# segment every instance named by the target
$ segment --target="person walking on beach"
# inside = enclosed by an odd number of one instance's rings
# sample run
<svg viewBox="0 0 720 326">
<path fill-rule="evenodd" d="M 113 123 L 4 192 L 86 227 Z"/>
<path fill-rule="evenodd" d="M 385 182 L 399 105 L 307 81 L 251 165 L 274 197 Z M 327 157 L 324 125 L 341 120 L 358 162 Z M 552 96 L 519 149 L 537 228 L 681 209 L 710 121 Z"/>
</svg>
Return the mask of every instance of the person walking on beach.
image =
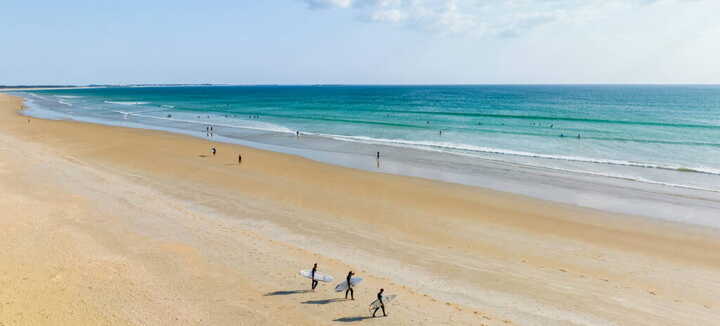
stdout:
<svg viewBox="0 0 720 326">
<path fill-rule="evenodd" d="M 312 279 L 311 289 L 314 291 L 318 284 L 318 282 L 319 281 L 315 280 L 315 274 L 317 271 L 317 263 L 314 263 L 314 265 L 311 271 L 311 281 Z"/>
<path fill-rule="evenodd" d="M 383 316 L 387 317 L 383 300 L 383 295 L 384 289 L 381 288 L 378 294 L 377 293 L 377 297 L 380 303 L 380 306 L 375 309 L 373 313 L 373 317 L 375 317 L 378 310 L 382 309 L 383 313 Z"/>
<path fill-rule="evenodd" d="M 348 286 L 348 287 L 345 294 L 345 298 L 347 301 L 348 293 L 349 293 L 352 301 L 353 299 L 354 301 L 354 291 L 352 287 L 351 278 L 355 275 L 354 272 L 350 271 L 349 272 L 346 278 L 346 279 Z"/>
<path fill-rule="evenodd" d="M 217 151 L 214 145 L 213 147 L 212 145 L 211 149 L 212 155 L 215 156 Z"/>
<path fill-rule="evenodd" d="M 242 162 L 242 157 L 240 153 L 238 156 L 238 164 L 241 164 Z"/>
</svg>

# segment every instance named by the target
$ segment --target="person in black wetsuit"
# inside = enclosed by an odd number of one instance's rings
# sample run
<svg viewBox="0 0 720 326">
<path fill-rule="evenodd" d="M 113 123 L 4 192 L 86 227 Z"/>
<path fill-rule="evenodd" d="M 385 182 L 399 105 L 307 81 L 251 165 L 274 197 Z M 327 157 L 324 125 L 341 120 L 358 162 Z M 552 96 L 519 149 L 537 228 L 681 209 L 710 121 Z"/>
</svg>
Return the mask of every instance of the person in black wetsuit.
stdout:
<svg viewBox="0 0 720 326">
<path fill-rule="evenodd" d="M 318 282 L 319 281 L 315 280 L 315 274 L 317 270 L 317 263 L 315 263 L 312 269 L 311 274 L 312 283 L 311 287 L 313 291 L 314 291 L 318 284 Z"/>
<path fill-rule="evenodd" d="M 347 299 L 348 295 L 349 293 L 352 301 L 353 299 L 354 301 L 354 291 L 352 287 L 351 279 L 355 274 L 351 271 L 350 271 L 347 276 L 346 279 L 348 286 L 348 287 L 345 294 L 345 299 Z"/>
<path fill-rule="evenodd" d="M 378 310 L 382 309 L 383 313 L 383 316 L 387 317 L 383 300 L 383 295 L 384 289 L 381 288 L 378 294 L 377 293 L 377 297 L 380 303 L 380 307 L 378 307 L 374 310 L 373 315 L 373 317 L 375 317 Z"/>
</svg>

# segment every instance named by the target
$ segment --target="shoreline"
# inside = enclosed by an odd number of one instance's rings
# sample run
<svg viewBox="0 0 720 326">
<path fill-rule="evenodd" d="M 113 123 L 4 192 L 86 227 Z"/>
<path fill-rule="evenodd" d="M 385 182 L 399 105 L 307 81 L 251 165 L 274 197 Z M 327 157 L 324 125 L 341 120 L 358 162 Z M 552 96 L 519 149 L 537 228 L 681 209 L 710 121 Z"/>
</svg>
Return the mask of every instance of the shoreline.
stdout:
<svg viewBox="0 0 720 326">
<path fill-rule="evenodd" d="M 25 91 L 48 90 L 59 90 L 86 89 L 105 88 L 109 86 L 68 86 L 66 87 L 31 87 L 9 88 L 11 87 L 5 88 L 0 88 L 0 92 L 19 92 Z"/>
<path fill-rule="evenodd" d="M 46 186 L 54 190 L 43 198 L 73 198 L 68 202 L 52 202 L 56 211 L 70 207 L 84 218 L 47 215 L 61 226 L 71 221 L 83 241 L 110 250 L 132 270 L 143 270 L 145 274 L 113 274 L 118 279 L 88 276 L 100 292 L 79 290 L 78 297 L 89 298 L 92 310 L 105 317 L 115 314 L 130 323 L 165 324 L 172 320 L 151 319 L 181 316 L 184 323 L 237 324 L 238 313 L 259 323 L 334 324 L 345 321 L 360 321 L 364 300 L 355 305 L 338 302 L 303 304 L 325 298 L 329 293 L 271 294 L 308 286 L 293 274 L 316 259 L 337 277 L 350 268 L 367 279 L 355 295 L 367 300 L 379 286 L 401 295 L 391 316 L 393 324 L 665 324 L 706 324 L 719 319 L 718 294 L 708 290 L 720 274 L 720 257 L 714 250 L 720 243 L 716 229 L 603 212 L 469 186 L 328 165 L 300 157 L 217 142 L 218 157 L 209 157 L 210 142 L 189 136 L 149 130 L 123 128 L 68 121 L 33 120 L 29 123 L 10 106 L 21 104 L 0 93 L 0 101 L 7 102 L 1 112 L 0 155 L 7 159 L 0 170 L 20 178 L 0 181 L 0 188 L 18 197 Z M 123 289 L 134 288 L 132 284 L 149 285 L 163 295 L 140 290 L 144 295 L 136 298 Z M 90 259 L 99 270 L 124 270 L 101 259 Z M 142 313 L 133 321 L 130 311 L 102 295 L 129 304 Z M 16 208 L 5 224 L 33 216 Z M 23 248 L 14 248 L 9 256 L 23 255 Z M 243 165 L 237 166 L 236 153 L 243 153 Z M 13 202 L 0 202 L 0 207 L 13 209 Z M 74 289 L 81 283 L 69 283 L 66 288 Z M 77 257 L 93 255 L 79 250 Z M 170 281 L 156 281 L 161 274 Z M 157 300 L 164 295 L 173 300 Z"/>
<path fill-rule="evenodd" d="M 374 172 L 393 174 L 461 184 L 515 194 L 614 213 L 642 216 L 670 221 L 716 228 L 720 228 L 720 221 L 716 217 L 716 211 L 720 209 L 720 192 L 700 187 L 677 185 L 628 177 L 634 175 L 636 167 L 616 167 L 603 173 L 584 171 L 570 164 L 564 167 L 543 166 L 544 161 L 529 161 L 500 154 L 490 154 L 479 156 L 394 146 L 385 144 L 351 142 L 307 134 L 299 139 L 288 133 L 229 127 L 212 121 L 172 122 L 165 118 L 157 118 L 169 124 L 155 125 L 135 118 L 114 120 L 86 115 L 65 114 L 34 105 L 26 114 L 43 118 L 84 122 L 123 127 L 164 131 L 209 140 L 194 133 L 203 123 L 217 125 L 216 138 L 210 140 L 229 143 L 298 156 L 329 164 Z M 377 150 L 383 153 L 382 166 L 376 163 L 374 155 Z"/>
</svg>

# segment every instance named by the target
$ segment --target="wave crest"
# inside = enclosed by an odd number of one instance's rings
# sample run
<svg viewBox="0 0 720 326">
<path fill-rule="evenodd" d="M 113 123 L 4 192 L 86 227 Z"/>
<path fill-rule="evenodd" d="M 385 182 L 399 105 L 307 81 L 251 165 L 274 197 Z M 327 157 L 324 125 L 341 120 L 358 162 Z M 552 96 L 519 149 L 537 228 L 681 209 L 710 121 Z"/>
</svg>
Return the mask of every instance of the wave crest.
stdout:
<svg viewBox="0 0 720 326">
<path fill-rule="evenodd" d="M 315 136 L 327 137 L 338 140 L 347 141 L 394 146 L 407 147 L 418 149 L 433 149 L 445 152 L 454 153 L 453 151 L 461 151 L 526 157 L 569 161 L 600 164 L 616 165 L 645 168 L 651 168 L 684 172 L 704 173 L 707 174 L 720 175 L 720 169 L 707 168 L 703 167 L 689 167 L 659 164 L 655 163 L 607 159 L 590 158 L 578 156 L 555 155 L 502 149 L 446 142 L 424 141 L 415 141 L 391 139 L 377 138 L 362 136 L 348 136 L 316 133 Z"/>
<path fill-rule="evenodd" d="M 149 104 L 152 102 L 138 101 L 105 101 L 103 102 L 107 104 L 126 105 L 144 105 Z"/>
</svg>

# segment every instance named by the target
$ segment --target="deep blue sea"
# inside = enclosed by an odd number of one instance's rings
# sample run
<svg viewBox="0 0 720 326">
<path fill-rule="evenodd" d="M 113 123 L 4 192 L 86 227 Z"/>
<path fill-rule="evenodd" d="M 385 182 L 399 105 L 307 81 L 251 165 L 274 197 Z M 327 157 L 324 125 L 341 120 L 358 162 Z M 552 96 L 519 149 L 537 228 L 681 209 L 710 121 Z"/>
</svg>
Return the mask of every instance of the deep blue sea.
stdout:
<svg viewBox="0 0 720 326">
<path fill-rule="evenodd" d="M 440 152 L 580 173 L 584 173 L 684 188 L 720 191 L 720 86 L 499 86 L 246 86 L 130 87 L 41 91 L 25 93 L 37 115 L 119 124 L 125 121 L 153 127 L 182 128 L 203 138 L 207 125 L 214 125 L 220 134 L 231 138 L 231 129 L 281 133 L 293 136 L 298 131 L 305 135 L 329 139 L 350 145 L 354 143 L 379 144 L 425 151 L 430 155 Z"/>
</svg>

